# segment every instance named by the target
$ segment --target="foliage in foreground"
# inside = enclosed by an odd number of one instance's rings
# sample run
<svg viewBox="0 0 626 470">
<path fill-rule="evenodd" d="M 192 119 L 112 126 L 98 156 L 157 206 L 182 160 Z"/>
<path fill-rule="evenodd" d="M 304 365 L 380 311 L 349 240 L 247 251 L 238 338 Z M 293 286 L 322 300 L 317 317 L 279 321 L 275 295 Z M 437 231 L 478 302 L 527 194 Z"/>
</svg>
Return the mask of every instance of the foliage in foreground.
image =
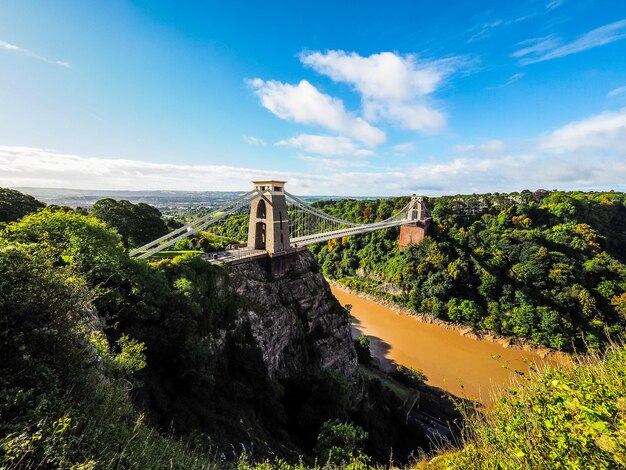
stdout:
<svg viewBox="0 0 626 470">
<path fill-rule="evenodd" d="M 119 235 L 97 218 L 64 208 L 44 208 L 0 229 L 0 446 L 0 467 L 17 468 L 91 466 L 102 468 L 205 468 L 225 459 L 235 459 L 245 448 L 230 445 L 243 442 L 248 450 L 254 446 L 252 458 L 281 452 L 293 459 L 294 451 L 311 454 L 323 422 L 329 420 L 354 421 L 368 430 L 367 453 L 384 460 L 390 447 L 412 450 L 417 442 L 395 419 L 396 399 L 373 385 L 368 392 L 375 404 L 348 414 L 348 390 L 344 377 L 324 371 L 281 383 L 271 381 L 247 324 L 238 321 L 240 308 L 225 269 L 188 255 L 149 264 L 128 258 Z"/>
<path fill-rule="evenodd" d="M 91 297 L 84 280 L 67 266 L 57 266 L 45 250 L 33 250 L 31 246 L 0 241 L 0 417 L 0 468 L 156 468 L 169 461 L 173 468 L 209 468 L 213 460 L 192 451 L 190 447 L 177 439 L 165 437 L 146 424 L 143 417 L 132 405 L 126 392 L 135 372 L 145 366 L 142 344 L 123 335 L 113 348 L 100 330 L 98 321 L 89 308 Z"/>
<path fill-rule="evenodd" d="M 457 452 L 442 455 L 420 468 L 427 469 L 483 469 L 487 468 L 522 469 L 594 468 L 599 469 L 626 468 L 626 361 L 626 347 L 613 345 L 604 355 L 597 354 L 581 357 L 578 363 L 568 368 L 550 368 L 520 383 L 503 394 L 492 411 L 486 414 L 470 416 L 463 449 Z"/>
</svg>

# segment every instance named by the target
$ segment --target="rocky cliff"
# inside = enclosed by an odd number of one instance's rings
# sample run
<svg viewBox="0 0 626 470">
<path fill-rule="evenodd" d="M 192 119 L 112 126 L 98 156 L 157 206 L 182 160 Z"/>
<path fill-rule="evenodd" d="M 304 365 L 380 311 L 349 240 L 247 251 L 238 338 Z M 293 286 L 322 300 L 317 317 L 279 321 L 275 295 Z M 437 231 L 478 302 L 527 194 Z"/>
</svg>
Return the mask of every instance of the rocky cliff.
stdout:
<svg viewBox="0 0 626 470">
<path fill-rule="evenodd" d="M 359 378 L 357 357 L 351 340 L 349 316 L 334 297 L 316 262 L 307 250 L 289 255 L 286 266 L 281 271 L 272 273 L 272 261 L 268 258 L 257 261 L 233 265 L 229 268 L 232 285 L 240 298 L 254 338 L 263 355 L 263 359 L 271 379 L 284 380 L 314 374 L 323 369 L 334 370 L 347 379 L 353 399 L 359 395 Z"/>
<path fill-rule="evenodd" d="M 350 411 L 363 400 L 364 394 L 356 355 L 350 334 L 349 316 L 333 296 L 315 261 L 307 250 L 276 259 L 267 258 L 226 266 L 212 265 L 198 258 L 183 258 L 161 261 L 153 267 L 164 274 L 173 294 L 159 311 L 159 317 L 128 316 L 133 323 L 124 328 L 147 345 L 147 365 L 142 373 L 144 386 L 137 391 L 137 399 L 155 424 L 181 435 L 205 433 L 226 458 L 234 459 L 243 451 L 254 457 L 276 454 L 290 458 L 311 451 L 322 423 L 330 419 L 348 420 Z"/>
</svg>

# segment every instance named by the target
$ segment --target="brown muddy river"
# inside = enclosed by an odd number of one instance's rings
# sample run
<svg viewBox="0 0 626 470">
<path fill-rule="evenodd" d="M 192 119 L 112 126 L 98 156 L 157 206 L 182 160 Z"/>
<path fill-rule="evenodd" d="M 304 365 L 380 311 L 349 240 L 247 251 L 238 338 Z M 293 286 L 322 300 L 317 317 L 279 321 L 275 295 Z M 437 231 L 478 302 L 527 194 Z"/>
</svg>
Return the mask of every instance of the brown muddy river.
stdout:
<svg viewBox="0 0 626 470">
<path fill-rule="evenodd" d="M 456 396 L 480 401 L 488 406 L 493 402 L 495 393 L 510 383 L 511 379 L 517 375 L 515 369 L 527 374 L 531 362 L 536 363 L 539 368 L 546 363 L 555 363 L 564 361 L 563 356 L 550 356 L 544 360 L 537 352 L 505 347 L 501 344 L 487 340 L 478 340 L 463 335 L 457 330 L 419 321 L 417 318 L 400 314 L 385 306 L 357 296 L 341 288 L 331 286 L 332 292 L 342 305 L 351 304 L 353 336 L 357 337 L 361 333 L 370 336 L 372 355 L 381 361 L 381 366 L 386 369 L 393 367 L 394 363 L 421 369 L 428 378 L 428 384 L 444 389 Z"/>
</svg>

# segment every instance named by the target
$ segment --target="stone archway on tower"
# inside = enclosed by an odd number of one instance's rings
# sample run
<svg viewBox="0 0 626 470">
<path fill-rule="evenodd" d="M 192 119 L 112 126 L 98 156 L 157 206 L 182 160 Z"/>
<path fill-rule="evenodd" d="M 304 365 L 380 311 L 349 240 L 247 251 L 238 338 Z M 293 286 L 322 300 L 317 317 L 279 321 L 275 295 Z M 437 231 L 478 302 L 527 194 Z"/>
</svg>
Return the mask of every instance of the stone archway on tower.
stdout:
<svg viewBox="0 0 626 470">
<path fill-rule="evenodd" d="M 264 249 L 271 255 L 285 253 L 292 250 L 290 245 L 288 211 L 284 188 L 285 181 L 267 180 L 269 181 L 252 181 L 257 194 L 251 201 L 248 240 L 248 247 L 255 249 Z"/>
</svg>

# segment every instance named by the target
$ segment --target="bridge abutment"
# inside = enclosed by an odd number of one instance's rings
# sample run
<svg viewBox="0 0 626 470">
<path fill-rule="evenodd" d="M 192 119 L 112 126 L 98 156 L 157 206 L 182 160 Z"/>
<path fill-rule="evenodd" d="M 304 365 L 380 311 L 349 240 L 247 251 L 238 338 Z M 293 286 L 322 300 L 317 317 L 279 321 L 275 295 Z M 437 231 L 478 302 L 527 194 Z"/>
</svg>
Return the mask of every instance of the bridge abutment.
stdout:
<svg viewBox="0 0 626 470">
<path fill-rule="evenodd" d="M 401 251 L 408 246 L 418 244 L 427 236 L 430 223 L 430 218 L 426 218 L 423 198 L 414 194 L 411 199 L 407 214 L 407 224 L 400 226 L 400 235 L 398 244 Z"/>
<path fill-rule="evenodd" d="M 428 234 L 428 229 L 430 224 L 430 220 L 425 220 L 400 226 L 400 234 L 398 244 L 400 251 L 404 250 L 407 246 L 419 244 Z"/>
</svg>

